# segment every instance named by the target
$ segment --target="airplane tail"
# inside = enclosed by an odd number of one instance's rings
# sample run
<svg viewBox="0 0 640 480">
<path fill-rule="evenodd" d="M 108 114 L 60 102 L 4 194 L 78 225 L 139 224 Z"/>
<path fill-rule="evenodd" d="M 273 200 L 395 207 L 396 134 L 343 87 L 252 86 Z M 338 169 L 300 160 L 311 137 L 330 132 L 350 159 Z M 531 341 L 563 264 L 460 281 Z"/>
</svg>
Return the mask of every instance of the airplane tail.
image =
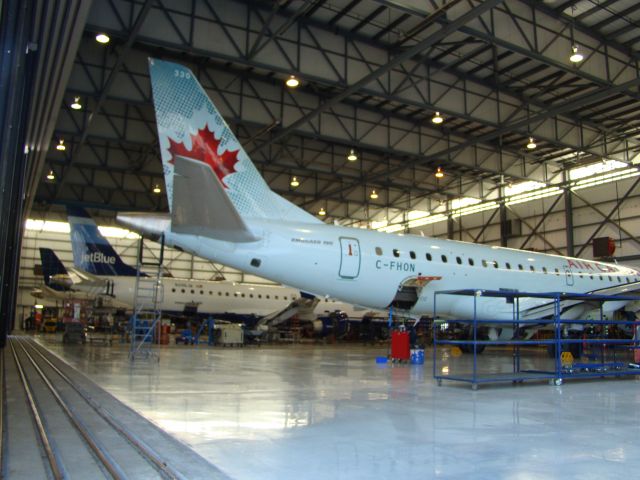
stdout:
<svg viewBox="0 0 640 480">
<path fill-rule="evenodd" d="M 42 271 L 45 285 L 56 291 L 64 291 L 68 290 L 68 287 L 55 280 L 63 276 L 68 276 L 68 272 L 53 250 L 48 248 L 39 248 L 42 267 Z"/>
<path fill-rule="evenodd" d="M 98 275 L 121 276 L 135 276 L 138 270 L 124 263 L 105 237 L 99 231 L 96 224 L 84 209 L 73 207 L 66 207 L 71 230 L 71 237 L 74 263 L 75 267 L 91 274 Z"/>
<path fill-rule="evenodd" d="M 312 223 L 321 223 L 317 218 L 271 191 L 235 136 L 190 70 L 182 65 L 149 58 L 150 73 L 167 197 L 172 217 L 172 230 L 184 233 L 198 234 L 231 241 L 251 241 L 256 239 L 244 223 L 244 219 L 266 219 Z"/>
</svg>

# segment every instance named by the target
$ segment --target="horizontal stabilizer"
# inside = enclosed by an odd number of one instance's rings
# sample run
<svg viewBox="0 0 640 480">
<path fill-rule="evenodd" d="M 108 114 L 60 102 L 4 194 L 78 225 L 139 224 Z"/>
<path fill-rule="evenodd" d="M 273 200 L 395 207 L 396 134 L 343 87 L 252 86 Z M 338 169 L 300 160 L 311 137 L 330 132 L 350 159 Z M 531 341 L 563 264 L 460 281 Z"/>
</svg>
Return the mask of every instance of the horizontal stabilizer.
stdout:
<svg viewBox="0 0 640 480">
<path fill-rule="evenodd" d="M 224 191 L 224 187 L 211 168 L 205 163 L 177 155 L 175 162 L 175 172 L 173 181 L 172 232 L 204 236 L 219 240 L 237 242 L 250 242 L 258 240 L 247 227 L 227 195 Z"/>
</svg>

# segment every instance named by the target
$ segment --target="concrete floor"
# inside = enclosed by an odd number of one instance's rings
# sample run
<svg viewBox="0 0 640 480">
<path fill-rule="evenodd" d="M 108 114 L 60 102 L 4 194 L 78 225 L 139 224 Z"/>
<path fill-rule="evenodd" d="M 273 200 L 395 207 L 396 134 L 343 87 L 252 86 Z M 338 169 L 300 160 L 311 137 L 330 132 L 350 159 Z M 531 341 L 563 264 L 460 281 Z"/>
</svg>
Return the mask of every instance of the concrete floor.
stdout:
<svg viewBox="0 0 640 480">
<path fill-rule="evenodd" d="M 470 478 L 477 479 L 634 478 L 640 468 L 640 383 L 636 378 L 570 381 L 559 387 L 540 383 L 482 385 L 478 391 L 472 391 L 468 384 L 445 383 L 439 388 L 433 380 L 430 354 L 424 366 L 376 365 L 375 357 L 386 353 L 386 349 L 356 346 L 295 346 L 234 349 L 181 346 L 162 347 L 159 363 L 141 362 L 130 368 L 126 346 L 64 346 L 52 337 L 45 337 L 45 344 L 116 397 L 188 445 L 232 477 L 240 479 L 347 479 Z M 496 371 L 510 364 L 510 354 L 490 352 L 482 357 L 486 369 Z M 441 368 L 468 367 L 468 356 L 446 359 Z M 534 367 L 546 362 L 543 352 L 524 359 Z"/>
</svg>

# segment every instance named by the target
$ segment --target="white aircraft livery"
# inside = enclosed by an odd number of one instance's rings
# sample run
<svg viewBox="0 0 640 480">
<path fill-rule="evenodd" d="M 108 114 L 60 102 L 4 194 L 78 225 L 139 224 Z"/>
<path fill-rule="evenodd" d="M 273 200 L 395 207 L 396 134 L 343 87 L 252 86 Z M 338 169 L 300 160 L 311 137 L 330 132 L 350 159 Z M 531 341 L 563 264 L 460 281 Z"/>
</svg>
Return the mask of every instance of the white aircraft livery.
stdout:
<svg viewBox="0 0 640 480">
<path fill-rule="evenodd" d="M 374 309 L 387 309 L 392 306 L 410 316 L 432 315 L 434 291 L 466 289 L 515 290 L 526 292 L 565 292 L 611 294 L 628 294 L 639 289 L 640 271 L 620 265 L 525 251 L 410 235 L 397 235 L 360 229 L 328 225 L 271 191 L 226 123 L 189 69 L 174 63 L 150 59 L 150 73 L 170 215 L 120 213 L 118 220 L 133 229 L 151 235 L 164 235 L 165 242 L 205 258 L 321 296 L 327 296 Z M 470 318 L 473 313 L 473 297 L 442 296 L 438 301 L 438 312 L 442 317 Z M 478 319 L 512 319 L 512 306 L 502 298 L 478 298 L 477 313 Z M 549 300 L 532 298 L 520 300 L 521 317 L 540 318 L 554 312 Z M 562 305 L 564 319 L 576 318 L 593 308 L 586 302 L 568 301 Z M 621 299 L 605 303 L 605 310 L 612 312 L 633 304 L 628 300 Z"/>
<path fill-rule="evenodd" d="M 131 308 L 134 303 L 136 276 L 136 268 L 126 264 L 99 230 L 95 222 L 83 208 L 67 207 L 75 268 L 69 273 L 50 249 L 41 249 L 46 285 L 55 287 L 56 283 L 50 279 L 63 280 L 66 287 L 111 295 L 120 303 Z M 197 312 L 202 315 L 210 314 L 219 319 L 234 320 L 247 320 L 251 317 L 263 317 L 286 309 L 295 300 L 303 304 L 300 292 L 294 289 L 277 285 L 269 285 L 168 277 L 163 277 L 159 286 L 159 309 L 166 313 Z M 304 313 L 310 322 L 325 312 L 339 310 L 350 316 L 357 316 L 355 307 L 326 298 L 314 303 L 307 311 L 300 306 L 297 310 L 298 314 Z M 360 315 L 365 312 L 361 308 Z"/>
</svg>

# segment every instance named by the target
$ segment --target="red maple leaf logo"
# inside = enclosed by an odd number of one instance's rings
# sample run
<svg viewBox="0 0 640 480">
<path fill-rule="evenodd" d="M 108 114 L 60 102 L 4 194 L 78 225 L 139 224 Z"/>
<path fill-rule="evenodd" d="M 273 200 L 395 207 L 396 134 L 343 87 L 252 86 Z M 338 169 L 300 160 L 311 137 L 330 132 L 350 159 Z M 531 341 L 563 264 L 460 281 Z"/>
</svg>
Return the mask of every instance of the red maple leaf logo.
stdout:
<svg viewBox="0 0 640 480">
<path fill-rule="evenodd" d="M 174 165 L 176 156 L 183 156 L 192 159 L 201 161 L 209 165 L 218 177 L 225 188 L 228 188 L 224 181 L 225 177 L 230 174 L 236 172 L 235 165 L 238 161 L 237 156 L 239 150 L 231 151 L 227 150 L 221 155 L 218 154 L 218 149 L 220 142 L 206 126 L 201 129 L 195 135 L 191 135 L 192 148 L 188 151 L 183 142 L 178 143 L 169 138 L 170 145 L 169 150 L 173 158 L 168 162 Z"/>
</svg>

